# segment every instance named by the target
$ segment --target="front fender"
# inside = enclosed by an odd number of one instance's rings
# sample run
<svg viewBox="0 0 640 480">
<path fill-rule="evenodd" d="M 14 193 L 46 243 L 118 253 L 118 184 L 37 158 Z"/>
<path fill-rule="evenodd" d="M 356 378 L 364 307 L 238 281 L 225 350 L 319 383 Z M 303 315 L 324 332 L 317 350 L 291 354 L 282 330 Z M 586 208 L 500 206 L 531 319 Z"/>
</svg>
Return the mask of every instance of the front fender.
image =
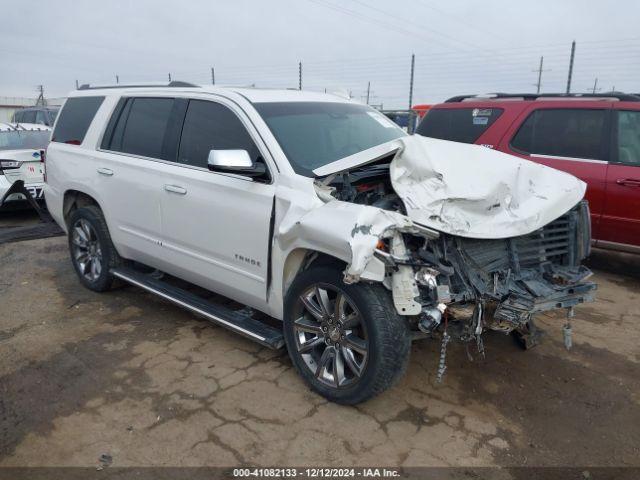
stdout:
<svg viewBox="0 0 640 480">
<path fill-rule="evenodd" d="M 368 206 L 353 204 L 336 200 L 324 204 L 305 213 L 294 221 L 281 223 L 275 239 L 281 251 L 287 253 L 300 248 L 326 254 L 344 261 L 347 265 L 344 277 L 349 281 L 357 281 L 361 278 L 376 281 L 382 281 L 384 277 L 384 264 L 373 255 L 380 237 L 391 228 L 403 224 L 406 217 L 395 213 Z"/>
</svg>

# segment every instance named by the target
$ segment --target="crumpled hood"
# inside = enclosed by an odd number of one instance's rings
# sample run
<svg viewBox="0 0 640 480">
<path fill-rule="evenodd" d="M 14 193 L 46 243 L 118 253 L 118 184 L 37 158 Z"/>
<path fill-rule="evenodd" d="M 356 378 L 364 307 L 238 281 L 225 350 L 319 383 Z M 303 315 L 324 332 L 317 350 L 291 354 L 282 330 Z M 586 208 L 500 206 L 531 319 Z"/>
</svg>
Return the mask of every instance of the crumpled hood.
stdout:
<svg viewBox="0 0 640 480">
<path fill-rule="evenodd" d="M 428 138 L 416 135 L 399 138 L 401 146 L 390 165 L 390 174 L 393 187 L 404 203 L 409 217 L 419 224 L 450 234 L 472 238 L 507 238 L 531 233 L 557 218 L 574 206 L 583 198 L 586 187 L 585 183 L 569 174 L 507 154 L 484 147 Z"/>
</svg>

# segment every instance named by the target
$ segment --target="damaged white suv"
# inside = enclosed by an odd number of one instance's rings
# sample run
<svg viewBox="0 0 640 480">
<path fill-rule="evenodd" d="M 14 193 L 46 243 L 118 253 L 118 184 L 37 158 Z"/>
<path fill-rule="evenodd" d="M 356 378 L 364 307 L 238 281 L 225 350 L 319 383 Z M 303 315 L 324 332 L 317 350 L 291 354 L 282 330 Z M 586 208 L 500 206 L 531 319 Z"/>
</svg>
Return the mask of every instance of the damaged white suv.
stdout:
<svg viewBox="0 0 640 480">
<path fill-rule="evenodd" d="M 286 346 L 297 370 L 313 389 L 334 402 L 356 404 L 381 392 L 401 376 L 406 367 L 412 338 L 438 337 L 443 344 L 439 376 L 444 372 L 444 353 L 449 339 L 472 342 L 482 351 L 482 331 L 518 332 L 531 341 L 532 315 L 555 308 L 573 309 L 576 304 L 592 300 L 595 285 L 586 281 L 591 272 L 580 264 L 590 249 L 589 211 L 582 199 L 586 186 L 571 175 L 484 148 L 407 135 L 373 108 L 334 96 L 300 91 L 202 87 L 176 82 L 169 85 L 110 88 L 83 87 L 70 95 L 57 120 L 46 157 L 45 199 L 52 216 L 68 233 L 72 263 L 83 285 L 98 292 L 109 289 L 115 278 L 132 283 L 272 348 Z M 210 301 L 212 291 L 235 302 Z"/>
</svg>

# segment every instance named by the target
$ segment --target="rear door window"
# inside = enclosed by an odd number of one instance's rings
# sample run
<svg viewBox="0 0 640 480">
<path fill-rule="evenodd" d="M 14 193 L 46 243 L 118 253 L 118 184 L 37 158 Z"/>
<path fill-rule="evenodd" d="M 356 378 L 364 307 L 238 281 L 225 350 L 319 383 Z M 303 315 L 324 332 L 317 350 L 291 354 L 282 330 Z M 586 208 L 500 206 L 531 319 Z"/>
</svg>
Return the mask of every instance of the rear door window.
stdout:
<svg viewBox="0 0 640 480">
<path fill-rule="evenodd" d="M 113 133 L 107 147 L 104 142 L 102 147 L 110 150 L 153 158 L 168 159 L 163 149 L 166 131 L 169 124 L 174 102 L 174 98 L 154 98 L 139 97 L 128 99 L 124 108 L 116 112 L 119 117 L 113 129 Z"/>
<path fill-rule="evenodd" d="M 189 102 L 183 127 L 178 156 L 178 162 L 207 169 L 207 161 L 210 150 L 246 150 L 254 163 L 260 154 L 258 149 L 247 130 L 235 113 L 225 106 L 214 102 L 195 100 Z"/>
<path fill-rule="evenodd" d="M 428 137 L 470 144 L 474 143 L 500 116 L 503 112 L 503 109 L 495 108 L 465 108 L 447 109 L 441 108 L 439 109 L 431 109 L 417 128 L 416 133 Z"/>
<path fill-rule="evenodd" d="M 539 109 L 532 112 L 519 129 L 511 142 L 511 148 L 522 153 L 586 159 L 604 159 L 605 137 L 605 127 L 608 111 L 603 109 Z"/>
<path fill-rule="evenodd" d="M 94 97 L 75 97 L 67 100 L 60 114 L 59 120 L 53 133 L 51 141 L 76 145 L 80 145 L 83 141 L 89 127 L 97 111 L 104 100 L 104 96 L 98 96 Z"/>
</svg>

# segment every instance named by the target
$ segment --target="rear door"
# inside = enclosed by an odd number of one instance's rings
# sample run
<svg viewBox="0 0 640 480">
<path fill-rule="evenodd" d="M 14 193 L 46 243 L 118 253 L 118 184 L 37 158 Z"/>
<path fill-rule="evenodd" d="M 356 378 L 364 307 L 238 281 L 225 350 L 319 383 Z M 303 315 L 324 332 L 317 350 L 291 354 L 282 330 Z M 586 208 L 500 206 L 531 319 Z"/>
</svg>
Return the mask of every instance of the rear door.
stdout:
<svg viewBox="0 0 640 480">
<path fill-rule="evenodd" d="M 103 137 L 101 148 L 96 154 L 92 175 L 96 182 L 96 188 L 101 194 L 104 212 L 114 241 L 123 256 L 160 268 L 158 260 L 161 256 L 161 226 L 160 195 L 164 183 L 163 162 L 173 154 L 165 142 L 167 131 L 171 129 L 176 102 L 174 98 L 153 95 L 122 98 L 116 107 Z"/>
<path fill-rule="evenodd" d="M 611 158 L 606 179 L 607 185 L 604 209 L 601 221 L 602 227 L 602 234 L 599 238 L 604 242 L 640 246 L 640 111 L 637 104 L 621 103 L 615 106 L 613 124 L 613 145 Z"/>
<path fill-rule="evenodd" d="M 608 160 L 609 159 L 611 102 L 591 102 L 587 105 L 566 107 L 562 106 L 538 106 L 532 101 L 532 106 L 523 113 L 506 134 L 500 145 L 500 150 L 567 172 L 584 181 L 587 185 L 586 198 L 589 202 L 591 214 L 593 238 L 600 238 L 601 232 L 600 221 L 603 213 Z"/>
</svg>

